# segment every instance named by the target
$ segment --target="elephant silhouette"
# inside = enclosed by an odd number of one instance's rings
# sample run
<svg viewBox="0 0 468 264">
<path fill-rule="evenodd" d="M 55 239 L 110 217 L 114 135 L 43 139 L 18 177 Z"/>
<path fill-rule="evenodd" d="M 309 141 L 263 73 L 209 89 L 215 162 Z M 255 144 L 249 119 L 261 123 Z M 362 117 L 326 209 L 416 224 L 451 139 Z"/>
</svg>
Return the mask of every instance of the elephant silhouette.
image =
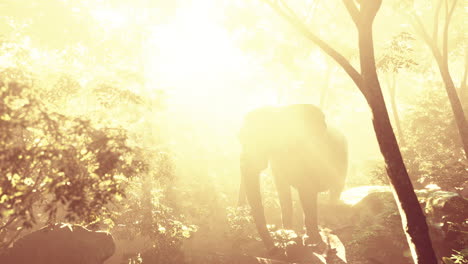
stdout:
<svg viewBox="0 0 468 264">
<path fill-rule="evenodd" d="M 258 232 L 268 252 L 272 254 L 277 249 L 266 225 L 265 215 L 260 192 L 260 172 L 270 166 L 278 193 L 281 209 L 283 228 L 292 229 L 292 212 L 291 187 L 295 188 L 298 192 L 304 215 L 304 223 L 307 231 L 303 241 L 307 245 L 318 245 L 321 241 L 317 223 L 317 193 L 329 190 L 332 203 L 338 202 L 345 183 L 348 164 L 348 150 L 346 137 L 338 130 L 327 126 L 323 112 L 316 106 L 308 104 L 296 104 L 287 106 L 273 107 L 264 107 L 253 110 L 245 116 L 239 135 L 241 147 L 240 161 L 241 179 L 241 190 L 239 196 L 239 204 L 243 203 L 246 194 Z"/>
</svg>

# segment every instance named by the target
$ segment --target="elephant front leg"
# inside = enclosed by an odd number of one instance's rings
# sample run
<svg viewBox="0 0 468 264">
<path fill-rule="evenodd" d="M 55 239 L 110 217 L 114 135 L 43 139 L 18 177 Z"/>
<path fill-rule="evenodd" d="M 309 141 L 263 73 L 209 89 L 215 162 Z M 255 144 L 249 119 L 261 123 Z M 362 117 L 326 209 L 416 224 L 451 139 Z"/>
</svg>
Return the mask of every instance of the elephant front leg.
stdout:
<svg viewBox="0 0 468 264">
<path fill-rule="evenodd" d="M 267 228 L 265 215 L 260 192 L 260 173 L 267 165 L 267 158 L 259 155 L 254 155 L 251 153 L 241 153 L 241 176 L 248 202 L 251 208 L 251 212 L 259 234 L 268 252 L 274 254 L 276 250 L 273 240 Z"/>
<path fill-rule="evenodd" d="M 317 192 L 306 188 L 302 188 L 298 190 L 304 214 L 304 222 L 306 229 L 306 235 L 304 239 L 304 245 L 309 246 L 317 246 L 323 242 L 319 233 L 318 227 L 317 214 Z"/>
</svg>

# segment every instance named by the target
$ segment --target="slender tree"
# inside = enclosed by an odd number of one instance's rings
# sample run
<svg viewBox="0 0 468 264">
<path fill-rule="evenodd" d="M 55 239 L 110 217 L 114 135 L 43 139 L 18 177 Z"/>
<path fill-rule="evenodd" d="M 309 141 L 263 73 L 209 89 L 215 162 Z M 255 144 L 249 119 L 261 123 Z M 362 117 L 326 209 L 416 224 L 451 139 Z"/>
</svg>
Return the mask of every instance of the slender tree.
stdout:
<svg viewBox="0 0 468 264">
<path fill-rule="evenodd" d="M 453 0 L 450 5 L 448 0 L 439 0 L 434 13 L 433 24 L 433 29 L 432 36 L 430 36 L 418 15 L 414 12 L 411 16 L 412 25 L 421 36 L 430 49 L 436 61 L 447 93 L 457 126 L 466 158 L 468 159 L 468 123 L 459 97 L 456 90 L 454 82 L 450 73 L 448 62 L 448 34 L 449 26 L 458 0 Z M 442 35 L 439 38 L 439 18 L 442 5 L 444 3 L 444 15 Z M 438 42 L 441 37 L 442 46 L 440 48 Z"/>
<path fill-rule="evenodd" d="M 330 56 L 343 68 L 363 94 L 371 109 L 373 116 L 373 125 L 381 151 L 386 163 L 386 167 L 396 202 L 402 219 L 402 223 L 412 255 L 414 262 L 420 264 L 436 264 L 437 260 L 431 242 L 425 217 L 416 196 L 402 157 L 395 135 L 392 128 L 380 85 L 377 75 L 375 63 L 372 27 L 374 19 L 381 5 L 381 0 L 360 0 L 357 5 L 353 0 L 342 0 L 358 31 L 358 41 L 360 57 L 360 73 L 352 66 L 346 58 L 312 32 L 308 28 L 288 5 L 282 0 L 265 0 L 274 10 L 293 25 L 296 29 Z"/>
<path fill-rule="evenodd" d="M 468 69 L 468 46 L 465 50 L 465 59 L 464 72 L 459 89 L 459 96 L 461 99 L 462 103 L 465 102 L 465 104 L 467 99 L 468 101 L 468 89 L 467 85 Z"/>
</svg>

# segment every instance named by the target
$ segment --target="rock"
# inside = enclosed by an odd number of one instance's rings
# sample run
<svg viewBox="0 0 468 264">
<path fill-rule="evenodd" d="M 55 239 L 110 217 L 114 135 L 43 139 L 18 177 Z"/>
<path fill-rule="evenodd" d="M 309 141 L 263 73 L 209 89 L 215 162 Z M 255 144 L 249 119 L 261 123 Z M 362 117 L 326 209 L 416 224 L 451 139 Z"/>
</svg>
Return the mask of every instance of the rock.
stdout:
<svg viewBox="0 0 468 264">
<path fill-rule="evenodd" d="M 436 251 L 439 256 L 450 256 L 453 252 L 455 250 L 459 251 L 465 248 L 468 243 L 468 227 L 466 224 L 468 208 L 468 200 L 456 193 L 444 191 L 437 191 L 428 195 L 425 205 L 425 211 L 430 229 L 432 242 Z"/>
<path fill-rule="evenodd" d="M 437 191 L 428 195 L 425 206 L 425 211 L 426 215 L 430 216 L 432 221 L 441 223 L 449 221 L 452 222 L 460 222 L 464 221 L 467 217 L 468 207 L 468 200 L 464 198 L 460 195 L 456 193 L 452 192 L 442 191 Z"/>
<path fill-rule="evenodd" d="M 353 206 L 349 222 L 353 227 L 343 231 L 335 230 L 345 245 L 349 256 L 358 256 L 359 259 L 350 259 L 351 263 L 364 260 L 371 261 L 378 261 L 378 263 L 412 263 L 409 250 L 401 223 L 401 219 L 392 192 L 372 192 Z M 416 192 L 421 205 L 425 212 L 433 246 L 439 258 L 452 255 L 454 249 L 459 251 L 465 247 L 468 241 L 468 231 L 465 223 L 468 210 L 468 200 L 456 193 L 447 191 L 422 189 Z"/>
<path fill-rule="evenodd" d="M 459 192 L 462 197 L 466 199 L 468 199 L 468 182 L 465 182 L 461 188 L 460 192 Z"/>
<path fill-rule="evenodd" d="M 353 226 L 353 230 L 347 230 L 347 232 L 351 232 L 351 236 L 338 234 L 341 239 L 351 237 L 351 240 L 343 240 L 349 257 L 349 262 L 353 263 L 364 260 L 370 263 L 381 263 L 386 264 L 397 263 L 401 264 L 412 263 L 406 239 L 402 229 L 401 221 L 392 192 L 374 192 L 369 194 L 353 206 L 353 210 L 350 222 Z"/>
<path fill-rule="evenodd" d="M 361 186 L 359 187 L 355 187 L 344 191 L 341 196 L 341 200 L 345 203 L 350 205 L 354 205 L 358 203 L 369 195 L 373 193 L 387 192 L 391 192 L 391 188 L 388 186 Z"/>
<path fill-rule="evenodd" d="M 115 253 L 115 246 L 113 238 L 108 232 L 99 232 L 91 231 L 81 226 L 66 224 L 56 224 L 54 225 L 45 227 L 26 235 L 15 242 L 12 248 L 8 249 L 4 255 L 0 256 L 0 263 L 5 264 L 101 264 Z"/>
<path fill-rule="evenodd" d="M 325 260 L 322 256 L 321 258 L 317 257 L 304 261 L 296 262 L 292 262 L 285 260 L 274 259 L 254 256 L 240 255 L 233 255 L 213 254 L 208 255 L 204 255 L 199 257 L 194 260 L 194 263 L 206 263 L 229 264 L 288 264 L 326 264 Z M 343 262 L 339 262 L 334 263 L 329 261 L 328 264 L 340 264 Z"/>
</svg>

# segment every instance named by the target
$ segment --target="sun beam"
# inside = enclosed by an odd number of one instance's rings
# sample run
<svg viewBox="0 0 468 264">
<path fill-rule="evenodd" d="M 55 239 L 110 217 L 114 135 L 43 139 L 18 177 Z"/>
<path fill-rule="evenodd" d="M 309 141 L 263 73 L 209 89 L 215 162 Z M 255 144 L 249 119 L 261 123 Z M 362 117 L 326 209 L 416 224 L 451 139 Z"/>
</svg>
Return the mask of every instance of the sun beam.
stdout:
<svg viewBox="0 0 468 264">
<path fill-rule="evenodd" d="M 233 42 L 232 37 L 218 21 L 209 6 L 200 6 L 195 4 L 179 10 L 172 20 L 165 24 L 156 26 L 152 29 L 145 44 L 145 75 L 150 84 L 151 88 L 157 88 L 167 90 L 171 100 L 177 107 L 194 108 L 207 112 L 222 112 L 233 111 L 241 114 L 244 110 L 255 106 L 275 103 L 277 94 L 271 94 L 246 92 L 249 88 L 238 80 L 244 80 L 255 72 L 254 65 L 250 64 L 243 53 Z"/>
</svg>

